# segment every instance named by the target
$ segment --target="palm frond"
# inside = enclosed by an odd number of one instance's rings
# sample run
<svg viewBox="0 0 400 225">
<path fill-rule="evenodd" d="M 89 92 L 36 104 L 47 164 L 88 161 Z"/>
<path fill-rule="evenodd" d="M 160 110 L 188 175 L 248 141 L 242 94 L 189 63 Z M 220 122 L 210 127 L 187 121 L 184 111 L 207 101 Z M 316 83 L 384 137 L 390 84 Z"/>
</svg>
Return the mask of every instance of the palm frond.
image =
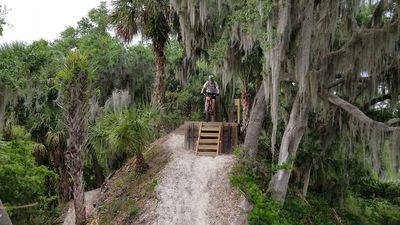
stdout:
<svg viewBox="0 0 400 225">
<path fill-rule="evenodd" d="M 134 35 L 138 34 L 141 26 L 141 20 L 142 22 L 141 15 L 139 8 L 138 1 L 124 0 L 117 1 L 112 1 L 113 9 L 110 16 L 110 21 L 114 26 L 116 30 L 117 35 L 121 38 L 126 42 L 132 41 Z"/>
</svg>

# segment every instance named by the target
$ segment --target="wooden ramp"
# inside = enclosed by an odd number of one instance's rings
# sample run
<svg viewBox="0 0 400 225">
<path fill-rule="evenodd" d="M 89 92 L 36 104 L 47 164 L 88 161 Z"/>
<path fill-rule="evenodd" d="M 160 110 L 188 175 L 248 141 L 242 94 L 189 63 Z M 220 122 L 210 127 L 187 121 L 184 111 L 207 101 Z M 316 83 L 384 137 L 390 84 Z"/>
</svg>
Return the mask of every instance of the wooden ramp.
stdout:
<svg viewBox="0 0 400 225">
<path fill-rule="evenodd" d="M 213 156 L 213 157 L 219 154 L 221 146 L 223 134 L 223 123 L 217 122 L 200 122 L 199 127 L 199 133 L 196 148 L 196 154 L 202 156 Z"/>
</svg>

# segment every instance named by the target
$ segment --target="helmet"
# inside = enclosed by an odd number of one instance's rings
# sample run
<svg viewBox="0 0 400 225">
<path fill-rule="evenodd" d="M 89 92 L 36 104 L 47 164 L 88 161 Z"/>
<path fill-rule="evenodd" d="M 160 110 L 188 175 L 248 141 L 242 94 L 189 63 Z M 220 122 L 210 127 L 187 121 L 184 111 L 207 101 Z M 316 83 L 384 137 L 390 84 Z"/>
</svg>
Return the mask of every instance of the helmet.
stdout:
<svg viewBox="0 0 400 225">
<path fill-rule="evenodd" d="M 209 75 L 208 79 L 211 80 L 215 79 L 214 78 L 214 75 Z"/>
</svg>

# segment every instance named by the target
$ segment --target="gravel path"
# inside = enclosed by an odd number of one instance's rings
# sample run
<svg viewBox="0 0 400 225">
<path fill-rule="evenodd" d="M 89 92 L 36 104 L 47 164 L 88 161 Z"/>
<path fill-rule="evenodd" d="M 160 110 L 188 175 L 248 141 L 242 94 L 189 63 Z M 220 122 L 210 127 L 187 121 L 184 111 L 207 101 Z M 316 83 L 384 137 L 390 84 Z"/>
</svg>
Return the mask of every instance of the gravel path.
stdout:
<svg viewBox="0 0 400 225">
<path fill-rule="evenodd" d="M 184 149 L 184 135 L 174 134 L 165 142 L 172 153 L 172 159 L 161 172 L 156 190 L 158 202 L 153 202 L 148 204 L 155 204 L 155 207 L 147 207 L 146 218 L 141 224 L 174 225 L 206 225 L 211 224 L 220 225 L 235 224 L 233 225 L 247 224 L 246 216 L 246 212 L 249 208 L 248 202 L 231 187 L 229 182 L 228 173 L 235 162 L 234 155 L 223 155 L 215 157 L 203 157 L 197 156 L 191 151 Z"/>
</svg>

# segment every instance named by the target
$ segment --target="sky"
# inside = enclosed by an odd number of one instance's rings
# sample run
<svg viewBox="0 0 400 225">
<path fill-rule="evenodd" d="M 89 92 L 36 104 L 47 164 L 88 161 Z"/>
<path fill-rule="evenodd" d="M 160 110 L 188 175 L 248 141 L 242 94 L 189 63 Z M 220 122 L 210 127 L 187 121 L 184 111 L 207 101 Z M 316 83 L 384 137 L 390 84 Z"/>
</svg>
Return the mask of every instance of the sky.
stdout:
<svg viewBox="0 0 400 225">
<path fill-rule="evenodd" d="M 0 5 L 6 5 L 8 12 L 6 16 L 6 22 L 12 26 L 4 27 L 3 36 L 0 37 L 0 44 L 9 43 L 16 41 L 21 41 L 29 44 L 33 41 L 38 40 L 42 38 L 49 41 L 52 41 L 58 38 L 63 30 L 68 26 L 76 27 L 78 21 L 83 17 L 85 17 L 90 10 L 99 6 L 101 1 L 106 1 L 109 6 L 110 0 L 0 0 Z"/>
</svg>

